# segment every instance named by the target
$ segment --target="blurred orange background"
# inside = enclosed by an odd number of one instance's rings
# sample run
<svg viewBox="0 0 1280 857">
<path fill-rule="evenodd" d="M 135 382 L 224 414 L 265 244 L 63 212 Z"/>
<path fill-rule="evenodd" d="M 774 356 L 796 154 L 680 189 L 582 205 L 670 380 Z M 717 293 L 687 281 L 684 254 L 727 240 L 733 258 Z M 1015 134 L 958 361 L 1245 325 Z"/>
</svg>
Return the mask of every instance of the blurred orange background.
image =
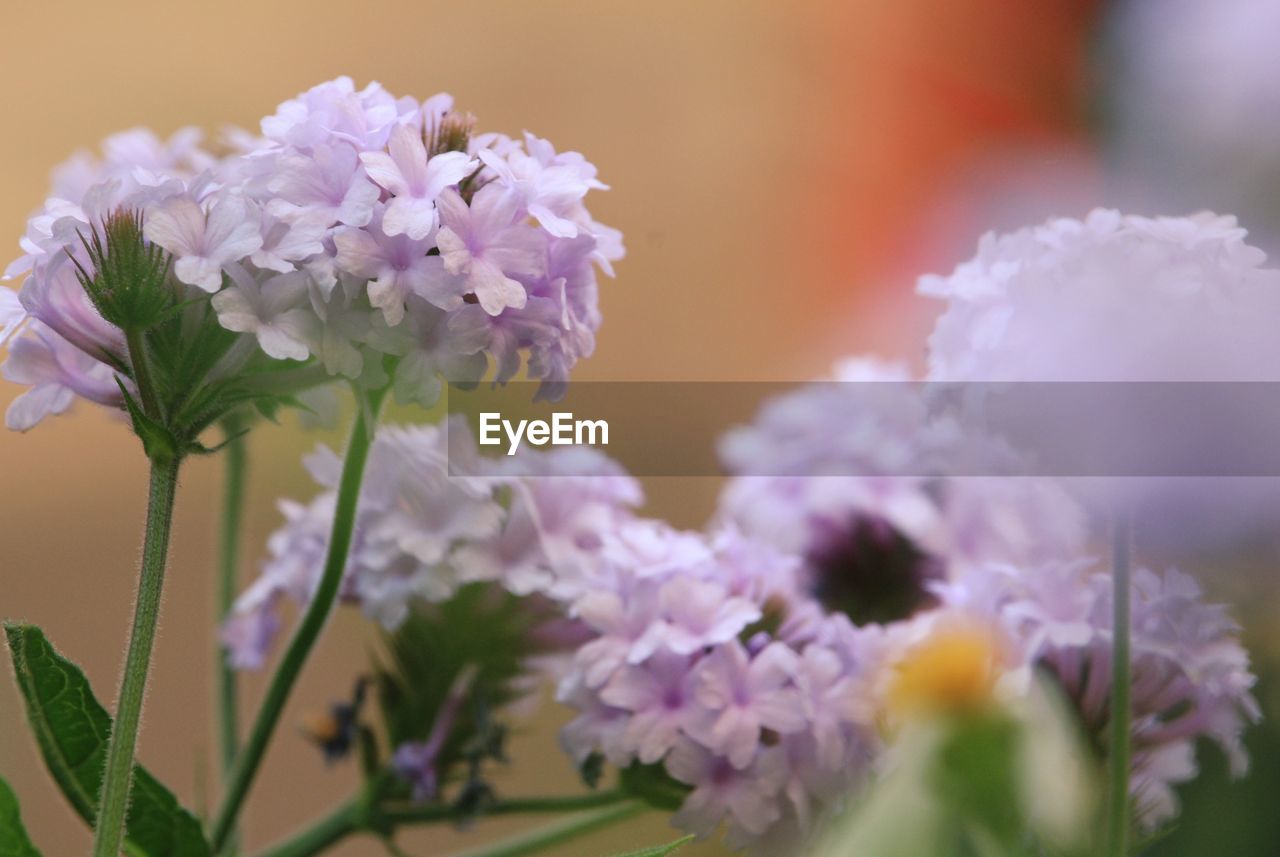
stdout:
<svg viewBox="0 0 1280 857">
<path fill-rule="evenodd" d="M 0 136 L 0 232 L 15 256 L 26 215 L 42 200 L 51 166 L 113 131 L 144 124 L 165 135 L 184 124 L 252 126 L 280 100 L 340 73 L 421 97 L 446 89 L 492 130 L 530 130 L 589 156 L 613 190 L 591 201 L 596 217 L 625 231 L 629 255 L 601 297 L 606 318 L 597 355 L 578 369 L 580 378 L 787 380 L 815 376 L 842 354 L 872 350 L 918 362 L 932 311 L 911 294 L 915 274 L 954 265 L 987 226 L 963 186 L 985 160 L 1033 147 L 1069 152 L 1091 170 L 1079 146 L 1084 35 L 1099 4 L 1064 0 L 905 0 L 901 2 L 778 3 L 710 0 L 694 3 L 513 2 L 488 4 L 288 2 L 268 3 L 23 4 L 6 9 L 6 48 L 0 58 L 8 132 Z M 86 406 L 24 435 L 0 434 L 0 615 L 40 624 L 63 653 L 82 665 L 105 704 L 114 696 L 132 598 L 147 477 L 139 446 L 120 423 Z M 216 802 L 212 723 L 213 557 L 220 461 L 202 458 L 184 469 L 172 559 L 140 748 L 141 760 L 194 807 Z M 246 831 L 255 845 L 285 834 L 340 800 L 356 782 L 350 765 L 328 768 L 291 726 L 347 689 L 366 658 L 367 630 L 359 617 L 341 610 L 300 684 L 251 798 Z M 18 790 L 32 835 L 48 856 L 85 853 L 90 839 L 43 772 L 8 674 L 0 682 L 0 771 Z M 314 492 L 298 461 L 317 439 L 291 427 L 264 427 L 253 434 L 245 576 L 278 520 L 273 498 Z M 548 706 L 517 740 L 516 764 L 496 781 L 507 795 L 574 787 L 575 773 L 553 745 L 557 712 Z M 651 480 L 651 510 L 683 524 L 699 525 L 712 506 L 711 480 Z M 442 854 L 519 828 L 520 820 L 500 819 L 465 834 L 436 829 L 407 832 L 400 844 L 414 855 Z M 674 838 L 657 814 L 623 829 L 582 840 L 558 853 L 591 855 Z M 376 842 L 352 840 L 334 855 L 382 853 Z M 263 683 L 250 677 L 245 712 Z M 706 843 L 688 850 L 691 856 L 721 853 Z M 18 391 L 0 382 L 0 407 Z"/>
</svg>

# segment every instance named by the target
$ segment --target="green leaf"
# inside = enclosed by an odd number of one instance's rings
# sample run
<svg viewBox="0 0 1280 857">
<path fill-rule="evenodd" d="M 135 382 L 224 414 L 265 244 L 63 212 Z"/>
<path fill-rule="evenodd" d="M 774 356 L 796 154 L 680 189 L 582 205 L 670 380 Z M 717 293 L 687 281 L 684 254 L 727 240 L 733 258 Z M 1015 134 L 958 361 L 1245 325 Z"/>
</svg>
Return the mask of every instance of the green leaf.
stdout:
<svg viewBox="0 0 1280 857">
<path fill-rule="evenodd" d="M 22 824 L 16 795 L 4 780 L 0 777 L 0 857 L 42 857 L 32 843 Z"/>
<path fill-rule="evenodd" d="M 931 781 L 938 797 L 963 819 L 979 826 L 1001 843 L 1009 845 L 1019 842 L 1025 834 L 1025 822 L 1019 790 L 1017 763 L 1021 728 L 1013 719 L 997 714 L 970 717 L 958 722 L 939 748 Z"/>
<path fill-rule="evenodd" d="M 16 678 L 25 703 L 29 721 L 50 774 L 77 813 L 92 826 L 96 813 L 112 718 L 97 701 L 81 669 L 58 654 L 38 627 L 6 622 L 4 628 L 11 649 Z M 135 857 L 207 857 L 211 853 L 196 818 L 180 806 L 173 794 L 141 766 L 135 767 L 126 834 L 126 851 Z"/>
<path fill-rule="evenodd" d="M 653 846 L 616 855 L 616 857 L 666 857 L 694 840 L 695 836 L 691 834 L 664 845 Z"/>
<path fill-rule="evenodd" d="M 692 791 L 691 787 L 672 778 L 666 771 L 661 763 L 647 764 L 636 761 L 620 772 L 620 788 L 629 794 L 644 801 L 654 808 L 672 813 L 679 809 L 688 795 Z"/>
<path fill-rule="evenodd" d="M 125 406 L 135 432 L 142 441 L 147 457 L 152 460 L 160 458 L 173 458 L 177 452 L 177 444 L 166 428 L 145 414 L 142 408 L 129 391 L 121 379 L 117 376 L 116 381 L 123 395 Z"/>
</svg>

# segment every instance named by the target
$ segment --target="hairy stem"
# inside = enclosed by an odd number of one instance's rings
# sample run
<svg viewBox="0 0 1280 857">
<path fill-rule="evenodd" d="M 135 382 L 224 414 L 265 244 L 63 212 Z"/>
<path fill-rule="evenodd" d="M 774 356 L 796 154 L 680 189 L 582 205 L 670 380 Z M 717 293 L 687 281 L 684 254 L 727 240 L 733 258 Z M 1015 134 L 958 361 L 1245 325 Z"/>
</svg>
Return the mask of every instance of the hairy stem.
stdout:
<svg viewBox="0 0 1280 857">
<path fill-rule="evenodd" d="M 136 330 L 125 330 L 126 342 L 135 385 L 138 389 L 144 414 L 158 421 L 163 418 L 156 389 L 151 376 L 149 357 L 145 343 L 144 332 Z"/>
<path fill-rule="evenodd" d="M 1110 857 L 1127 857 L 1130 826 L 1129 812 L 1130 800 L 1129 793 L 1131 744 L 1131 664 L 1130 659 L 1132 522 L 1124 512 L 1117 514 L 1113 526 L 1113 635 L 1108 808 L 1107 813 L 1107 845 L 1105 853 Z"/>
<path fill-rule="evenodd" d="M 258 857 L 313 857 L 350 835 L 371 831 L 390 831 L 403 826 L 461 821 L 462 817 L 456 807 L 444 804 L 369 806 L 362 796 L 343 804 L 314 825 L 261 853 Z M 580 830 L 582 834 L 638 812 L 643 806 L 618 790 L 583 795 L 516 799 L 500 801 L 485 810 L 483 817 L 520 814 L 557 813 L 596 809 L 600 819 L 593 825 Z M 579 822 L 588 814 L 583 813 L 565 820 Z"/>
<path fill-rule="evenodd" d="M 139 584 L 131 634 L 108 748 L 102 789 L 95 826 L 94 856 L 99 857 L 118 857 L 122 848 L 134 763 L 134 754 L 160 605 L 171 530 L 179 460 L 167 458 L 152 461 L 149 498 Z"/>
<path fill-rule="evenodd" d="M 216 600 L 216 624 L 220 629 L 229 615 L 236 593 L 240 538 L 243 520 L 247 457 L 246 442 L 239 419 L 228 417 L 223 424 L 227 437 L 224 455 L 224 483 L 220 527 L 219 554 Z M 231 666 L 228 652 L 216 637 L 215 652 L 217 667 L 216 717 L 222 778 L 224 782 L 230 777 L 238 749 L 238 692 L 236 671 Z"/>
<path fill-rule="evenodd" d="M 383 390 L 370 393 L 367 402 L 361 402 L 344 460 L 334 516 L 324 568 L 317 589 L 272 678 L 254 723 L 225 786 L 223 800 L 211 829 L 211 840 L 215 852 L 221 852 L 225 847 L 288 698 L 336 602 L 348 555 L 363 475 L 374 433 L 377 416 L 385 394 Z"/>
</svg>

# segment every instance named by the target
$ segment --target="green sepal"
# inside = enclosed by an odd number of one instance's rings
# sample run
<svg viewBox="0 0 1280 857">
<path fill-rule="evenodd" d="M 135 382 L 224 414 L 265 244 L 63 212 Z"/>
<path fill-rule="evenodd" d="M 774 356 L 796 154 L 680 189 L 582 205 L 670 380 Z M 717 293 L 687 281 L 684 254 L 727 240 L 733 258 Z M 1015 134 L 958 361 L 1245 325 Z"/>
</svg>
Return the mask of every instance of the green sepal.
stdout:
<svg viewBox="0 0 1280 857">
<path fill-rule="evenodd" d="M 206 455 L 215 454 L 235 441 L 245 436 L 249 433 L 249 429 L 240 429 L 229 435 L 220 442 L 212 446 L 208 446 L 203 444 L 198 441 L 191 441 L 184 446 L 184 452 L 197 455 Z"/>
<path fill-rule="evenodd" d="M 664 845 L 652 846 L 615 855 L 615 857 L 666 857 L 695 840 L 695 835 L 691 834 Z"/>
<path fill-rule="evenodd" d="M 4 628 L 11 651 L 15 676 L 25 704 L 29 722 L 48 771 L 77 814 L 92 827 L 96 815 L 112 719 L 96 699 L 82 670 L 58 654 L 38 627 L 6 622 Z M 144 768 L 135 765 L 129 811 L 127 816 L 125 850 L 133 857 L 207 857 L 211 854 L 197 819 L 180 805 L 172 793 Z"/>
<path fill-rule="evenodd" d="M 39 850 L 35 848 L 22 823 L 17 797 L 5 780 L 0 777 L 0 857 L 41 857 Z"/>
<path fill-rule="evenodd" d="M 646 764 L 636 761 L 620 772 L 620 786 L 622 790 L 659 810 L 673 812 L 679 809 L 692 788 L 672 778 L 660 763 Z"/>
<path fill-rule="evenodd" d="M 597 789 L 603 776 L 605 761 L 604 756 L 598 752 L 592 752 L 581 763 L 578 770 L 583 783 L 593 790 Z"/>
<path fill-rule="evenodd" d="M 123 395 L 126 410 L 129 415 L 134 432 L 142 441 L 145 453 L 149 460 L 171 460 L 177 455 L 179 446 L 176 440 L 165 427 L 145 414 L 142 408 L 127 388 L 118 375 L 116 381 Z"/>
</svg>

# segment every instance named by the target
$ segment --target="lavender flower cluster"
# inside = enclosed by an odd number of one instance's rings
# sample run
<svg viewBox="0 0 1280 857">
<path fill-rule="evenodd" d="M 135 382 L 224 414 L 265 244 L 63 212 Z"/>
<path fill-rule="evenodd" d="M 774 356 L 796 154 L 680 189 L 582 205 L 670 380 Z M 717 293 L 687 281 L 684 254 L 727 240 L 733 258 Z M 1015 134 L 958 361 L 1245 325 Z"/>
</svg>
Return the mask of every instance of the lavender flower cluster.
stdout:
<svg viewBox="0 0 1280 857">
<path fill-rule="evenodd" d="M 598 532 L 610 530 L 617 519 L 642 502 L 641 487 L 612 461 L 591 449 L 575 448 L 534 453 L 522 472 L 555 475 L 554 479 L 508 476 L 513 464 L 505 460 L 497 466 L 475 455 L 465 422 L 457 417 L 440 426 L 382 427 L 373 443 L 360 498 L 340 596 L 387 629 L 401 625 L 415 601 L 444 601 L 466 582 L 501 581 L 512 593 L 568 595 L 579 589 L 575 579 L 582 555 L 595 549 Z M 278 505 L 286 523 L 268 539 L 268 556 L 258 577 L 239 597 L 223 630 L 223 640 L 237 668 L 261 668 L 280 629 L 279 609 L 284 598 L 303 604 L 309 602 L 322 573 L 336 501 L 341 462 L 332 450 L 321 444 L 304 463 L 323 491 L 308 504 L 283 499 Z"/>
<path fill-rule="evenodd" d="M 527 133 L 522 140 L 474 130 L 474 120 L 443 94 L 422 102 L 392 95 L 375 83 L 358 91 L 347 77 L 308 90 L 262 120 L 261 138 L 234 132 L 231 153 L 218 158 L 200 147 L 199 133 L 184 129 L 165 142 L 141 129 L 107 138 L 100 158 L 79 154 L 56 172 L 48 202 L 29 220 L 21 257 L 6 269 L 5 279 L 26 276 L 18 298 L 0 288 L 0 344 L 20 330 L 4 366 L 5 378 L 31 387 L 10 409 L 6 422 L 20 431 L 68 407 L 77 396 L 114 408 L 123 403 L 114 375 L 128 360 L 120 330 L 100 317 L 77 281 L 77 270 L 91 264 L 84 243 L 117 210 L 141 213 L 146 239 L 170 254 L 173 285 L 191 300 L 210 294 L 220 325 L 243 335 L 216 372 L 232 376 L 258 353 L 277 361 L 316 361 L 331 376 L 383 383 L 384 357 L 394 358 L 394 392 L 400 402 L 434 403 L 444 382 L 473 383 L 490 371 L 502 383 L 525 367 L 551 397 L 561 390 L 575 361 L 591 353 L 600 321 L 595 268 L 608 272 L 623 253 L 620 233 L 593 220 L 583 201 L 590 190 L 603 188 L 592 165 L 576 152 L 557 152 L 549 142 Z"/>
<path fill-rule="evenodd" d="M 376 444 L 343 593 L 386 624 L 395 625 L 417 599 L 445 599 L 462 581 L 485 580 L 559 604 L 581 642 L 570 656 L 547 663 L 560 701 L 578 713 L 561 735 L 566 751 L 581 764 L 598 755 L 619 768 L 665 775 L 686 790 L 674 824 L 702 835 L 724 827 L 730 845 L 760 854 L 794 853 L 818 819 L 886 763 L 894 671 L 920 646 L 949 626 L 980 624 L 1001 644 L 999 693 L 1026 694 L 1036 671 L 1052 677 L 1099 748 L 1108 733 L 1112 613 L 1110 579 L 1095 563 L 1089 515 L 1076 497 L 1049 480 L 957 477 L 947 467 L 969 451 L 946 423 L 928 420 L 903 367 L 860 358 L 839 363 L 832 379 L 845 384 L 887 381 L 882 407 L 870 411 L 841 398 L 841 383 L 807 386 L 765 404 L 755 422 L 727 433 L 720 452 L 730 474 L 706 531 L 684 531 L 638 514 L 640 488 L 613 463 L 589 451 L 526 452 L 518 467 L 479 459 L 464 427 L 389 430 Z M 935 366 L 962 365 L 945 350 L 958 341 L 988 344 L 1017 326 L 1019 294 L 1044 288 L 1091 306 L 1097 271 L 1138 251 L 1164 288 L 1198 303 L 1212 289 L 1262 294 L 1266 276 L 1232 224 L 1203 218 L 1150 222 L 1100 213 L 1086 223 L 1062 222 L 1014 238 L 985 240 L 979 261 L 964 266 L 946 283 L 927 279 L 926 289 L 956 295 L 933 340 Z M 1134 584 L 1132 794 L 1149 829 L 1176 814 L 1173 786 L 1195 775 L 1194 743 L 1205 737 L 1225 748 L 1237 774 L 1245 767 L 1240 734 L 1259 714 L 1237 627 L 1182 572 L 1138 570 Z M 319 572 L 337 465 L 326 451 L 308 462 L 326 492 L 308 506 L 285 503 L 286 524 L 273 538 L 263 577 L 242 598 L 226 637 L 242 666 L 260 663 L 274 623 L 272 603 L 283 595 L 304 601 Z M 745 475 L 760 461 L 777 462 L 786 476 Z M 930 476 L 901 476 L 905 460 L 931 463 Z"/>
</svg>

